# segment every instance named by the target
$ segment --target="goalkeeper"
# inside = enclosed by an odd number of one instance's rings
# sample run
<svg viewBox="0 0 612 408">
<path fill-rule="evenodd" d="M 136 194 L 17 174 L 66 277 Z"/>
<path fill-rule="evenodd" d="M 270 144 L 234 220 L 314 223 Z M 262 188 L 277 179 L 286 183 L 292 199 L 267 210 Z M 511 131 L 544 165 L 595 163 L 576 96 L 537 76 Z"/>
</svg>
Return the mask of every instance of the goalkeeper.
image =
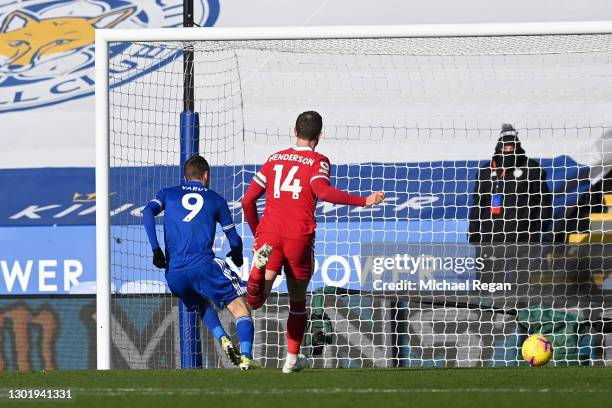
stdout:
<svg viewBox="0 0 612 408">
<path fill-rule="evenodd" d="M 229 360 L 244 370 L 262 367 L 253 359 L 252 348 L 254 336 L 254 328 L 250 310 L 244 299 L 244 290 L 240 279 L 223 260 L 216 258 L 212 248 L 214 241 L 217 223 L 221 224 L 232 249 L 228 255 L 236 266 L 241 267 L 243 262 L 242 241 L 233 223 L 227 203 L 221 196 L 208 188 L 210 177 L 210 167 L 206 160 L 197 154 L 184 163 L 185 180 L 182 185 L 161 189 L 143 210 L 144 226 L 153 251 L 153 264 L 158 268 L 166 268 L 165 276 L 171 292 L 182 300 L 189 310 L 199 310 L 204 323 L 220 343 Z M 220 322 L 216 310 L 212 307 L 211 302 L 218 308 L 226 307 L 236 317 L 236 329 L 240 344 L 241 357 L 238 355 L 230 339 Z M 157 239 L 154 218 L 164 210 L 164 236 L 166 255 L 161 249 Z M 267 258 L 256 253 L 255 262 L 262 265 L 267 264 Z"/>
</svg>

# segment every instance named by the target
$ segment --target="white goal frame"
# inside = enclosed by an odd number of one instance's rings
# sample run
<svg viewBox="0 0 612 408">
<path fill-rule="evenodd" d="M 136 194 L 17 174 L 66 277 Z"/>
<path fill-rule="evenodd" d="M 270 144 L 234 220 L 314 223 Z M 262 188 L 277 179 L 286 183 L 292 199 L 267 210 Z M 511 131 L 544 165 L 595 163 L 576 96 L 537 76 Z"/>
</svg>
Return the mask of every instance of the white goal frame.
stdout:
<svg viewBox="0 0 612 408">
<path fill-rule="evenodd" d="M 418 37 L 463 37 L 496 36 L 574 35 L 589 34 L 612 34 L 612 21 L 594 21 L 590 22 L 552 22 L 473 24 L 432 24 L 397 26 L 354 26 L 300 27 L 194 28 L 130 29 L 106 29 L 96 30 L 95 44 L 96 165 L 96 282 L 97 370 L 111 369 L 111 312 L 110 245 L 110 223 L 109 188 L 110 161 L 108 53 L 108 43 L 122 41 L 136 42 L 262 40 L 347 39 Z"/>
</svg>

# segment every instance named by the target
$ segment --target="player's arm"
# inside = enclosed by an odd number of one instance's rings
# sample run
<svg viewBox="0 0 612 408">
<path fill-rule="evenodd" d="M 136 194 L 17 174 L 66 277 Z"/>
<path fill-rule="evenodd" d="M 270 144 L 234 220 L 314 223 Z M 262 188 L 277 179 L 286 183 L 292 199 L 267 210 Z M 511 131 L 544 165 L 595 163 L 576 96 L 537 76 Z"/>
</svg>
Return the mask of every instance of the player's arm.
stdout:
<svg viewBox="0 0 612 408">
<path fill-rule="evenodd" d="M 167 267 L 164 253 L 161 249 L 156 235 L 155 218 L 163 209 L 165 205 L 165 197 L 161 189 L 150 202 L 145 207 L 142 212 L 143 216 L 143 223 L 148 239 L 153 251 L 153 263 L 156 267 L 161 269 Z"/>
<path fill-rule="evenodd" d="M 225 234 L 230 246 L 230 251 L 227 255 L 237 267 L 241 267 L 243 263 L 243 243 L 241 238 L 237 232 L 235 225 L 232 219 L 230 211 L 226 201 L 222 199 L 219 208 L 217 220 L 221 226 Z"/>
<path fill-rule="evenodd" d="M 330 164 L 327 158 L 323 158 L 317 163 L 315 163 L 315 168 L 310 180 L 311 187 L 316 196 L 320 199 L 335 204 L 349 205 L 356 206 L 369 206 L 378 204 L 384 200 L 384 193 L 380 192 L 376 192 L 366 197 L 351 194 L 347 192 L 331 186 L 330 177 Z"/>
<path fill-rule="evenodd" d="M 266 186 L 266 178 L 260 170 L 254 177 L 247 190 L 243 198 L 242 203 L 243 212 L 251 231 L 254 236 L 259 222 L 256 201 L 264 194 Z"/>
</svg>

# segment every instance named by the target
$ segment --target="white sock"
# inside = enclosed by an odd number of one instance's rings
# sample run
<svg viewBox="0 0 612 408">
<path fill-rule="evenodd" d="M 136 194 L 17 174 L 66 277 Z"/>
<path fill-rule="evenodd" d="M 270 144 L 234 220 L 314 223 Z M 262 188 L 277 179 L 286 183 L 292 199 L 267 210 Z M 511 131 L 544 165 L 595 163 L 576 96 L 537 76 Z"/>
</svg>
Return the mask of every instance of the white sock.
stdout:
<svg viewBox="0 0 612 408">
<path fill-rule="evenodd" d="M 296 365 L 298 357 L 298 355 L 297 354 L 293 354 L 287 353 L 286 361 L 285 364 L 289 366 L 293 366 Z"/>
</svg>

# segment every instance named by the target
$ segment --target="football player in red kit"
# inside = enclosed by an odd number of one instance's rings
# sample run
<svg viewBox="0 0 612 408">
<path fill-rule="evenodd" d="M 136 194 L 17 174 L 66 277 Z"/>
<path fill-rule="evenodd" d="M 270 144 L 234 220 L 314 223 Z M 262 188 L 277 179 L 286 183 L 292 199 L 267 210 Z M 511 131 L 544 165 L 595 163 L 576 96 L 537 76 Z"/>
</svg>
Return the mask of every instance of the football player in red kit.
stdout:
<svg viewBox="0 0 612 408">
<path fill-rule="evenodd" d="M 271 155 L 254 177 L 245 194 L 242 205 L 246 219 L 255 238 L 255 245 L 259 257 L 270 257 L 266 265 L 256 259 L 247 284 L 247 301 L 254 310 L 261 307 L 269 294 L 276 276 L 284 269 L 289 295 L 290 310 L 287 325 L 287 356 L 282 372 L 289 373 L 299 371 L 306 366 L 306 359 L 299 351 L 307 322 L 306 301 L 306 291 L 313 272 L 314 264 L 315 213 L 317 198 L 335 204 L 359 206 L 369 206 L 381 203 L 385 193 L 375 192 L 367 197 L 350 194 L 332 187 L 330 181 L 331 166 L 328 158 L 314 151 L 321 137 L 322 119 L 317 112 L 309 111 L 298 115 L 294 131 L 297 138 L 296 145 Z M 266 204 L 261 221 L 258 216 L 256 202 L 266 192 Z"/>
</svg>

